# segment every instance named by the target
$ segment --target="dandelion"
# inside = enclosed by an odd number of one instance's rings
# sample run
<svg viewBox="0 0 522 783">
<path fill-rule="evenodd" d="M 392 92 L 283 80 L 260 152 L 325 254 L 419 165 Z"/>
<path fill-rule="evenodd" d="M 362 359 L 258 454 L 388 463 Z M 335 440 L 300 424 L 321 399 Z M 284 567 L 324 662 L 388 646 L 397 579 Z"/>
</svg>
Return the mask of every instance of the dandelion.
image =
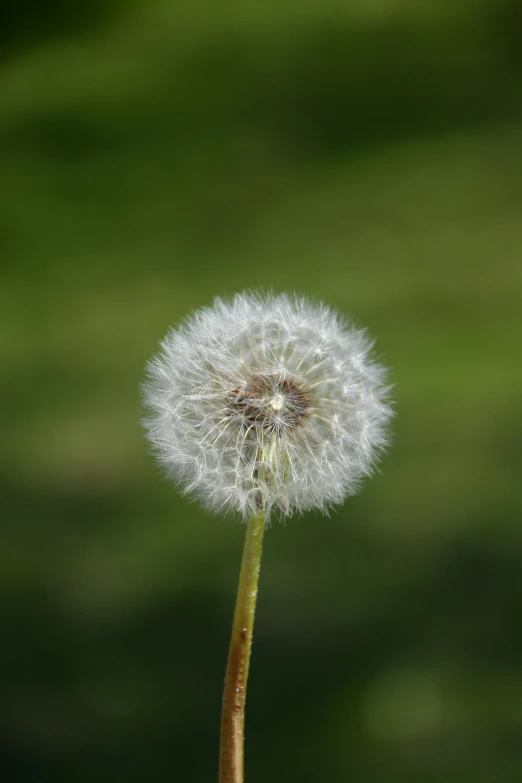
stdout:
<svg viewBox="0 0 522 783">
<path fill-rule="evenodd" d="M 369 359 L 372 343 L 364 331 L 345 324 L 333 310 L 298 297 L 246 294 L 238 294 L 230 301 L 217 299 L 212 307 L 199 310 L 164 339 L 160 355 L 149 364 L 149 381 L 145 388 L 145 401 L 152 414 L 147 421 L 148 436 L 162 464 L 185 491 L 198 497 L 205 506 L 217 512 L 235 511 L 247 519 L 262 509 L 267 518 L 275 511 L 284 516 L 314 508 L 322 510 L 356 492 L 363 477 L 371 473 L 379 453 L 386 444 L 386 426 L 390 417 L 384 369 Z"/>
<path fill-rule="evenodd" d="M 145 422 L 147 435 L 160 462 L 185 493 L 195 496 L 212 512 L 232 512 L 249 521 L 247 531 L 228 663 L 223 706 L 220 781 L 243 782 L 243 730 L 245 695 L 263 534 L 267 520 L 273 515 L 284 517 L 311 509 L 324 511 L 358 491 L 362 479 L 371 474 L 387 441 L 387 426 L 392 415 L 385 369 L 371 359 L 372 342 L 366 332 L 345 321 L 331 309 L 298 296 L 242 293 L 229 300 L 216 299 L 211 307 L 200 309 L 165 337 L 158 355 L 149 363 L 144 395 L 149 414 Z"/>
</svg>

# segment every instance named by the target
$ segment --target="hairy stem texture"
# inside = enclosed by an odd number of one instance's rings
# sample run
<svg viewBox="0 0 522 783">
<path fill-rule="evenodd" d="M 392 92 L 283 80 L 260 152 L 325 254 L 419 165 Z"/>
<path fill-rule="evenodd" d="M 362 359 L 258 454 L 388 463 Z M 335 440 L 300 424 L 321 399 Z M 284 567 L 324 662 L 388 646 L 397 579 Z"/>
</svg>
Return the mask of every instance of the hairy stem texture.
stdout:
<svg viewBox="0 0 522 783">
<path fill-rule="evenodd" d="M 265 522 L 265 512 L 260 512 L 248 521 L 242 560 L 224 688 L 221 727 L 219 783 L 244 783 L 244 727 L 246 692 L 251 650 L 252 640 Z"/>
</svg>

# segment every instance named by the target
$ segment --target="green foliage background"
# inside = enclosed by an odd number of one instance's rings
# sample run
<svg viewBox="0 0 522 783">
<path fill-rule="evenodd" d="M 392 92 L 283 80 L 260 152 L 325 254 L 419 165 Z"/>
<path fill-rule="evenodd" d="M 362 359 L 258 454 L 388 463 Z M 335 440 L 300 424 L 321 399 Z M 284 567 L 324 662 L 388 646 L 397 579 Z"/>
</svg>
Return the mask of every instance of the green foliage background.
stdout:
<svg viewBox="0 0 522 783">
<path fill-rule="evenodd" d="M 243 532 L 239 524 L 206 516 L 163 481 L 141 435 L 139 389 L 144 364 L 169 326 L 216 295 L 259 286 L 320 297 L 369 328 L 396 384 L 395 446 L 382 463 L 382 473 L 329 519 L 312 515 L 271 526 L 266 539 L 248 704 L 246 761 L 248 782 L 516 783 L 522 779 L 522 490 L 522 47 L 522 11 L 516 1 L 330 0 L 178 3 L 165 0 L 68 3 L 5 3 L 0 66 L 0 282 L 2 451 L 0 713 L 8 782 L 215 781 L 220 699 Z"/>
</svg>

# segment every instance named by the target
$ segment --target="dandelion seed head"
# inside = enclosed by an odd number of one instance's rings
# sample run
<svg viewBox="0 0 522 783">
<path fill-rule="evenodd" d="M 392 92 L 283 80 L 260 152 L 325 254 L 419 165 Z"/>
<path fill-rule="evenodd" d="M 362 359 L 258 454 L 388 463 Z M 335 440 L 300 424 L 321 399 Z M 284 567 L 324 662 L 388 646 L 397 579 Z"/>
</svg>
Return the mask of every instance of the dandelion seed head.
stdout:
<svg viewBox="0 0 522 783">
<path fill-rule="evenodd" d="M 156 357 L 148 365 L 148 378 L 143 388 L 148 417 L 144 421 L 148 437 L 161 464 L 184 491 L 198 497 L 209 510 L 235 512 L 247 519 L 262 508 L 268 516 L 275 511 L 284 516 L 314 508 L 325 510 L 357 491 L 363 478 L 370 475 L 387 442 L 386 432 L 392 414 L 385 370 L 371 358 L 372 342 L 364 331 L 344 321 L 332 309 L 299 296 L 241 293 L 228 300 L 217 298 L 212 306 L 195 311 L 184 323 L 167 334 Z"/>
</svg>

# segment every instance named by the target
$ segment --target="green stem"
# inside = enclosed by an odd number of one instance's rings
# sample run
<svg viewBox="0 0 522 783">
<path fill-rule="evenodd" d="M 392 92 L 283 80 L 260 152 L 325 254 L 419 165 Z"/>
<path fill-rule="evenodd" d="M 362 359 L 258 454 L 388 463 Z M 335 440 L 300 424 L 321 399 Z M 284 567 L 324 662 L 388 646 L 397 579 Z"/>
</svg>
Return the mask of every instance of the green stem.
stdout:
<svg viewBox="0 0 522 783">
<path fill-rule="evenodd" d="M 250 659 L 256 601 L 260 568 L 265 520 L 265 512 L 260 512 L 248 522 L 243 553 L 224 688 L 221 725 L 219 783 L 244 783 L 243 747 L 244 743 L 244 724 L 246 691 Z"/>
</svg>

